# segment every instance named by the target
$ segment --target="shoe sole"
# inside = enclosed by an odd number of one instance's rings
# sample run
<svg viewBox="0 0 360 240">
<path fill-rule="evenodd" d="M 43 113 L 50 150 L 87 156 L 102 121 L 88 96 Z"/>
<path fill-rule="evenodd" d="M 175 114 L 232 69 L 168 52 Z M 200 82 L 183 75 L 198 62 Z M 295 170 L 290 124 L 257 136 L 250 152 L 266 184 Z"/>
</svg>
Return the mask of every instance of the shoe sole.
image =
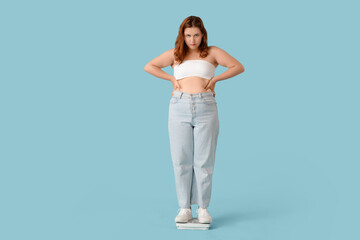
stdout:
<svg viewBox="0 0 360 240">
<path fill-rule="evenodd" d="M 176 223 L 186 223 L 192 220 L 194 218 L 192 218 L 186 221 L 177 221 L 175 220 Z"/>
<path fill-rule="evenodd" d="M 199 223 L 206 223 L 207 224 L 213 222 L 211 221 L 200 221 L 199 219 Z"/>
</svg>

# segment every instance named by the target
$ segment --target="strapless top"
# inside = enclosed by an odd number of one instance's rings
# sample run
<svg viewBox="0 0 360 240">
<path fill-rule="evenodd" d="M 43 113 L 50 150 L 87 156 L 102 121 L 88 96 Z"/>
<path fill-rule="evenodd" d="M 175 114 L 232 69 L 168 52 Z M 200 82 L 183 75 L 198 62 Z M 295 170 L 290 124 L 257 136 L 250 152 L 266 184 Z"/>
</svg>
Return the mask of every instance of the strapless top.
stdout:
<svg viewBox="0 0 360 240">
<path fill-rule="evenodd" d="M 186 60 L 184 61 L 180 64 L 174 65 L 174 75 L 177 81 L 178 80 L 187 77 L 192 76 L 196 76 L 204 78 L 209 80 L 214 77 L 216 67 L 211 63 L 207 61 L 198 59 L 200 60 Z"/>
</svg>

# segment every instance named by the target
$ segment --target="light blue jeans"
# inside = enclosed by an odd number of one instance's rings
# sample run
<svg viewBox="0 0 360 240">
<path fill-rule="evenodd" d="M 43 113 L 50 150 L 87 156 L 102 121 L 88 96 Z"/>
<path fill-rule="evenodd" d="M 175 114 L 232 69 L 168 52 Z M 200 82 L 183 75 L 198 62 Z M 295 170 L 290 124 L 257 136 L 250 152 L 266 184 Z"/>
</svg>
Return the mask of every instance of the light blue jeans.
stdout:
<svg viewBox="0 0 360 240">
<path fill-rule="evenodd" d="M 169 106 L 169 112 L 168 125 L 170 144 L 171 156 L 173 164 L 177 197 L 179 206 L 183 208 L 188 208 L 192 205 L 195 204 L 203 208 L 207 208 L 210 202 L 212 186 L 212 179 L 214 168 L 216 147 L 219 133 L 219 121 L 218 116 L 217 103 L 213 92 L 206 92 L 191 94 L 179 91 L 174 91 Z"/>
</svg>

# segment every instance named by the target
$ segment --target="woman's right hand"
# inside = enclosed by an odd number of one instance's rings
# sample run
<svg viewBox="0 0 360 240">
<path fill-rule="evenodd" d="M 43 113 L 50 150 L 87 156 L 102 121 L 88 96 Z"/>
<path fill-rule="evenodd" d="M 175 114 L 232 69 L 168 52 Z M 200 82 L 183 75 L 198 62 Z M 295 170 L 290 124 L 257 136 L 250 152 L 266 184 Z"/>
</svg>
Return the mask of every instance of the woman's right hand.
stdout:
<svg viewBox="0 0 360 240">
<path fill-rule="evenodd" d="M 180 91 L 181 88 L 178 82 L 175 78 L 176 77 L 172 77 L 171 81 L 173 85 L 173 89 L 172 94 L 173 97 L 173 92 L 177 90 Z"/>
</svg>

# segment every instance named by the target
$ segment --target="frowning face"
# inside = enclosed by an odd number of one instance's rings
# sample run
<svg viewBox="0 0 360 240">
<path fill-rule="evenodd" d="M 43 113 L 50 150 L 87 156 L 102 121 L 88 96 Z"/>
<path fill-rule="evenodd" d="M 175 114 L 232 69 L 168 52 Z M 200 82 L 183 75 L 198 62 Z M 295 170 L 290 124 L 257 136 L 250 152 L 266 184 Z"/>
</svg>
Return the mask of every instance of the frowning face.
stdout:
<svg viewBox="0 0 360 240">
<path fill-rule="evenodd" d="M 203 35 L 198 27 L 193 27 L 189 28 L 185 28 L 184 32 L 185 42 L 190 49 L 196 49 L 200 46 L 202 39 Z"/>
</svg>

